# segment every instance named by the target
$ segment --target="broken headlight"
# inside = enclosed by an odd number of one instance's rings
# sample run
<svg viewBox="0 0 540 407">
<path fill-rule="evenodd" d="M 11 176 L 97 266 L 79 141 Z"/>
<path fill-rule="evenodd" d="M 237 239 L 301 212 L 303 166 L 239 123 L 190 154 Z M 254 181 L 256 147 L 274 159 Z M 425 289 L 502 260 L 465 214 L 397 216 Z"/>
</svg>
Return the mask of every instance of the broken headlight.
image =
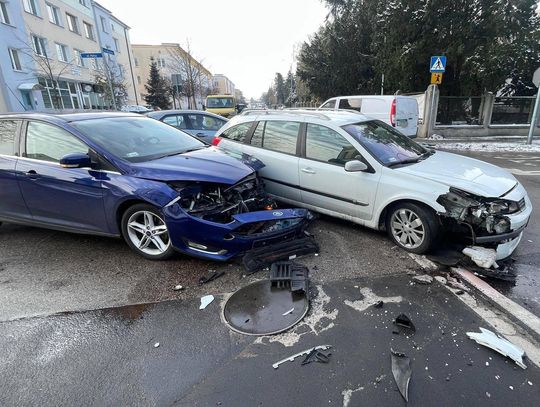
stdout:
<svg viewBox="0 0 540 407">
<path fill-rule="evenodd" d="M 495 215 L 500 214 L 510 214 L 518 212 L 520 209 L 519 203 L 514 201 L 506 200 L 496 200 L 488 203 L 487 207 L 487 211 L 491 214 Z"/>
</svg>

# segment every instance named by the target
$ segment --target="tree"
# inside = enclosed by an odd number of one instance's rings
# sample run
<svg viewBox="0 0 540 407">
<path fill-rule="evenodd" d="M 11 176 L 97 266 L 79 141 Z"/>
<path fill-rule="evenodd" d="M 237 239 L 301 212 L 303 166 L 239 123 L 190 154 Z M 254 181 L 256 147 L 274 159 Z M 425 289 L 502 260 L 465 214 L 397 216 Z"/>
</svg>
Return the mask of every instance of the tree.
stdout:
<svg viewBox="0 0 540 407">
<path fill-rule="evenodd" d="M 143 95 L 145 102 L 153 107 L 158 107 L 161 109 L 170 109 L 170 101 L 169 97 L 171 88 L 171 84 L 160 74 L 156 63 L 153 58 L 151 58 L 150 71 L 150 76 L 145 87 L 147 94 Z"/>
<path fill-rule="evenodd" d="M 96 72 L 94 80 L 95 83 L 103 95 L 105 100 L 108 101 L 110 106 L 114 106 L 119 110 L 122 106 L 126 104 L 127 98 L 127 84 L 124 79 L 123 73 L 119 71 L 119 66 L 110 62 L 105 63 L 100 70 Z"/>
<path fill-rule="evenodd" d="M 286 97 L 286 91 L 285 86 L 284 79 L 282 74 L 278 72 L 275 76 L 274 83 L 274 90 L 276 98 L 276 103 L 279 105 L 284 105 Z"/>
</svg>

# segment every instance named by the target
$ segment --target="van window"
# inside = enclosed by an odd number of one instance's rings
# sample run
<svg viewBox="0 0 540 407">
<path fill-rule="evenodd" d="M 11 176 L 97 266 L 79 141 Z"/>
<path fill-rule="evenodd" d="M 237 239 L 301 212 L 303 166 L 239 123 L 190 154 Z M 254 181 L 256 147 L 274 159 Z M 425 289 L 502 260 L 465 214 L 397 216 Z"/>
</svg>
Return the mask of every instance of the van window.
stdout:
<svg viewBox="0 0 540 407">
<path fill-rule="evenodd" d="M 339 102 L 339 109 L 344 109 L 355 110 L 359 112 L 361 111 L 362 99 L 358 98 L 341 98 Z"/>
<path fill-rule="evenodd" d="M 245 140 L 247 135 L 252 125 L 251 121 L 247 123 L 243 123 L 232 127 L 223 132 L 220 136 L 221 137 L 236 141 L 243 143 Z"/>
<path fill-rule="evenodd" d="M 380 98 L 370 98 L 365 100 L 364 104 L 363 113 L 367 115 L 372 114 L 385 114 L 390 113 L 391 106 L 391 102 L 386 101 Z"/>
<path fill-rule="evenodd" d="M 336 100 L 332 100 L 327 102 L 320 107 L 323 109 L 334 109 L 336 104 Z"/>
<path fill-rule="evenodd" d="M 269 150 L 277 151 L 289 154 L 296 154 L 296 147 L 298 134 L 300 126 L 300 122 L 274 121 L 268 121 L 265 125 L 262 144 L 262 147 Z"/>
<path fill-rule="evenodd" d="M 13 155 L 15 150 L 15 137 L 17 129 L 17 121 L 13 120 L 0 120 L 0 154 L 9 155 Z"/>
<path fill-rule="evenodd" d="M 360 154 L 346 139 L 335 131 L 327 127 L 313 124 L 307 124 L 306 141 L 306 158 L 337 165 L 344 166 L 346 162 L 356 159 Z"/>
</svg>

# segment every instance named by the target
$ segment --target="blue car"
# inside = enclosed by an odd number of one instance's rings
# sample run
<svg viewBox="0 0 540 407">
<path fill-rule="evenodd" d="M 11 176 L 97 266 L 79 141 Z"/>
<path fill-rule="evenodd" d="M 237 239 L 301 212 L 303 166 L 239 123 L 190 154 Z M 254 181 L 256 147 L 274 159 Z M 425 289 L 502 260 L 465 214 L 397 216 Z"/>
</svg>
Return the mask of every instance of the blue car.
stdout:
<svg viewBox="0 0 540 407">
<path fill-rule="evenodd" d="M 146 116 L 163 122 L 199 138 L 208 144 L 212 144 L 215 134 L 221 127 L 227 123 L 228 119 L 218 115 L 209 112 L 193 110 L 162 110 L 151 112 L 146 114 Z"/>
<path fill-rule="evenodd" d="M 176 250 L 190 255 L 215 260 L 226 260 L 255 248 L 294 238 L 302 233 L 311 216 L 305 209 L 276 209 L 275 204 L 266 194 L 256 172 L 263 164 L 248 156 L 236 158 L 203 143 L 194 137 L 158 121 L 135 114 L 111 113 L 83 113 L 59 115 L 31 114 L 0 115 L 0 221 L 16 223 L 65 231 L 124 238 L 130 248 L 144 257 L 157 260 L 169 258 Z"/>
</svg>

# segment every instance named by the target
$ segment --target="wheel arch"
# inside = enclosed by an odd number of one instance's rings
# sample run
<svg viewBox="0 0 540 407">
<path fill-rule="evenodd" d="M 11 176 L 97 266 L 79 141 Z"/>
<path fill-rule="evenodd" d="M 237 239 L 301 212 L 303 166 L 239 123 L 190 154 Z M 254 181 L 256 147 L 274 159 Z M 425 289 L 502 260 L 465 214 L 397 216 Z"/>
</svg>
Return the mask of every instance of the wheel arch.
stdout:
<svg viewBox="0 0 540 407">
<path fill-rule="evenodd" d="M 393 207 L 399 204 L 404 203 L 410 203 L 415 204 L 428 209 L 432 211 L 437 216 L 440 211 L 440 205 L 419 199 L 409 198 L 398 198 L 387 203 L 379 213 L 377 218 L 378 220 L 377 224 L 379 230 L 386 230 L 386 219 L 388 211 Z M 436 219 L 439 219 L 438 215 Z"/>
</svg>

